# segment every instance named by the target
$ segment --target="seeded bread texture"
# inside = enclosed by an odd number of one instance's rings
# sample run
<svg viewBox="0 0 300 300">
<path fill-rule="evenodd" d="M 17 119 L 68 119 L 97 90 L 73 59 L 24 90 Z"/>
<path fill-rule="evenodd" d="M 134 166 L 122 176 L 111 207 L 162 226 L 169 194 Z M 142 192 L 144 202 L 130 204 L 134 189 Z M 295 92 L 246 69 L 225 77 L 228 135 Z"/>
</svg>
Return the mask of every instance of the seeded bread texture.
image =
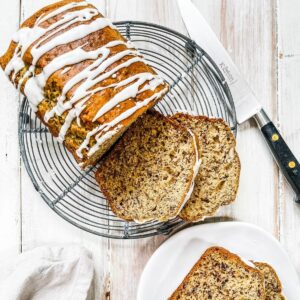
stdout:
<svg viewBox="0 0 300 300">
<path fill-rule="evenodd" d="M 282 294 L 282 286 L 280 281 L 276 272 L 269 264 L 265 263 L 258 262 L 254 262 L 255 266 L 261 271 L 264 277 L 265 286 L 266 294 L 266 300 L 284 300 L 285 298 Z"/>
<path fill-rule="evenodd" d="M 211 247 L 205 252 L 191 270 L 177 289 L 168 300 L 204 300 L 208 299 L 217 300 L 256 300 L 265 299 L 264 279 L 260 271 L 251 267 L 245 263 L 236 255 L 231 253 L 225 249 L 220 247 Z"/>
<path fill-rule="evenodd" d="M 126 85 L 119 88 L 109 88 L 94 93 L 87 102 L 85 108 L 79 116 L 81 126 L 79 126 L 77 120 L 73 121 L 65 136 L 64 145 L 72 154 L 76 160 L 83 168 L 94 164 L 112 145 L 139 116 L 159 101 L 167 90 L 167 84 L 165 83 L 160 85 L 153 90 L 148 90 L 139 94 L 135 97 L 127 99 L 118 106 L 113 108 L 93 122 L 93 120 L 97 112 L 102 106 L 108 102 L 119 92 L 127 87 Z M 49 111 L 56 105 L 64 87 L 73 77 L 93 63 L 93 60 L 86 60 L 76 64 L 70 65 L 70 69 L 66 72 L 62 69 L 51 75 L 46 84 L 44 91 L 44 95 L 45 99 L 38 105 L 37 115 L 41 120 L 49 129 L 53 136 L 57 137 L 69 111 L 67 111 L 60 116 L 56 115 L 47 122 L 44 119 L 45 114 Z M 37 61 L 36 68 L 36 74 L 40 74 L 47 65 L 55 58 L 70 51 L 70 49 L 81 48 L 86 51 L 93 51 L 103 46 L 112 41 L 126 41 L 119 31 L 110 27 L 106 27 L 70 43 L 60 45 L 50 50 Z M 94 154 L 88 156 L 88 150 L 83 148 L 82 157 L 78 156 L 76 151 L 83 142 L 90 131 L 101 125 L 107 124 L 137 104 L 159 92 L 162 92 L 161 97 L 154 99 L 147 104 L 141 107 L 133 114 L 110 129 L 116 132 L 109 139 L 104 142 Z M 143 73 L 149 73 L 156 74 L 152 68 L 143 62 L 139 61 L 134 63 L 127 67 L 122 68 L 115 74 L 97 84 L 97 87 L 106 87 L 120 82 L 136 74 Z M 37 19 L 43 15 L 44 16 L 69 3 L 76 2 L 82 2 L 82 0 L 64 0 L 45 7 L 35 13 L 22 24 L 20 28 L 27 27 L 33 27 Z M 30 68 L 32 64 L 31 45 L 22 58 L 26 66 L 13 78 L 11 73 L 9 78 L 15 86 L 18 86 L 20 79 Z M 4 70 L 12 57 L 18 44 L 12 41 L 6 53 L 0 59 L 0 65 Z M 47 28 L 56 21 L 64 17 L 67 12 L 83 9 L 81 7 L 74 7 L 65 12 L 57 15 L 42 23 L 42 28 Z M 88 23 L 103 16 L 100 13 L 91 20 L 77 22 L 66 29 L 59 31 L 52 36 L 52 39 L 73 27 Z M 119 65 L 132 58 L 137 55 L 127 55 L 110 66 L 104 71 L 107 72 Z M 127 45 L 118 45 L 110 48 L 111 52 L 109 57 L 128 49 Z M 88 145 L 88 149 L 92 148 L 96 143 L 96 138 L 92 136 Z M 74 93 L 77 86 L 68 92 L 66 101 L 68 101 Z M 24 83 L 20 86 L 20 90 L 24 95 L 24 86 L 28 78 L 25 78 Z M 88 4 L 88 8 L 95 8 L 92 4 Z"/>
<path fill-rule="evenodd" d="M 146 113 L 133 124 L 104 159 L 97 172 L 96 177 L 102 191 L 107 198 L 114 213 L 122 219 L 142 222 L 154 220 L 165 221 L 177 216 L 184 202 L 186 196 L 192 184 L 194 168 L 196 161 L 196 150 L 193 136 L 184 128 L 174 123 L 158 112 L 151 111 Z"/>
<path fill-rule="evenodd" d="M 202 116 L 193 116 L 181 113 L 177 113 L 170 119 L 192 130 L 199 139 L 201 151 L 201 164 L 199 172 L 195 182 L 195 188 L 189 200 L 181 212 L 180 217 L 186 221 L 195 222 L 204 219 L 205 217 L 214 215 L 218 208 L 221 206 L 229 204 L 235 200 L 239 184 L 240 168 L 240 161 L 237 153 L 235 150 L 236 141 L 229 127 L 222 119 L 212 119 Z"/>
</svg>

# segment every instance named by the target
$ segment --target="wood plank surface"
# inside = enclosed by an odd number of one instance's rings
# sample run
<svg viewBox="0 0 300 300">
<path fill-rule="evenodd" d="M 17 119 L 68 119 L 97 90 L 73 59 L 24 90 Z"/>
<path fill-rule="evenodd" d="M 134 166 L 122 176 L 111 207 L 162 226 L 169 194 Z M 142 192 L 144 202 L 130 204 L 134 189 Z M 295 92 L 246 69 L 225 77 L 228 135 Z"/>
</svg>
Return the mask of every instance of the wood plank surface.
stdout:
<svg viewBox="0 0 300 300">
<path fill-rule="evenodd" d="M 2 176 L 0 178 L 1 204 L 0 211 L 0 239 L 6 243 L 0 249 L 9 248 L 15 252 L 28 250 L 40 245 L 48 244 L 77 243 L 83 245 L 93 253 L 95 264 L 96 276 L 90 299 L 111 299 L 116 300 L 135 299 L 139 278 L 146 263 L 157 247 L 165 240 L 164 236 L 137 240 L 111 240 L 91 235 L 72 226 L 50 210 L 33 187 L 19 156 L 17 126 L 19 95 L 0 71 L 0 94 L 3 108 L 0 112 L 2 123 L 0 130 L 0 167 Z M 300 112 L 300 87 L 298 74 L 300 70 L 300 21 L 298 15 L 300 7 L 299 1 L 269 0 L 193 0 L 221 40 L 256 94 L 284 135 L 297 156 L 300 157 L 300 124 L 298 116 Z M 238 198 L 234 204 L 221 210 L 219 215 L 256 224 L 280 239 L 300 273 L 300 257 L 298 253 L 300 246 L 300 207 L 293 202 L 293 193 L 279 172 L 254 122 L 249 121 L 239 127 L 237 142 L 242 165 L 242 172 Z M 114 21 L 129 20 L 140 20 L 160 24 L 187 34 L 175 0 L 91 0 L 100 10 Z M 20 20 L 24 19 L 43 6 L 56 1 L 50 0 L 12 0 L 0 2 L 0 10 L 5 11 L 0 20 L 0 49 L 1 53 L 5 50 L 13 33 L 17 28 Z"/>
<path fill-rule="evenodd" d="M 273 30 L 276 24 L 274 1 L 261 0 L 223 1 L 216 0 L 208 1 L 194 0 L 195 3 L 221 40 L 236 64 L 261 102 L 270 114 L 273 119 L 277 119 L 276 98 L 276 57 L 274 51 L 276 51 L 276 36 Z M 241 161 L 241 177 L 238 197 L 234 204 L 221 210 L 220 214 L 229 216 L 235 219 L 253 223 L 278 236 L 277 214 L 278 200 L 278 172 L 256 125 L 252 119 L 238 127 L 237 146 Z M 259 180 L 256 179 L 259 173 Z"/>
<path fill-rule="evenodd" d="M 298 160 L 300 159 L 300 117 L 300 103 L 299 99 L 300 93 L 300 35 L 300 26 L 299 13 L 300 5 L 299 1 L 294 0 L 290 1 L 286 1 L 280 0 L 278 10 L 278 64 L 279 76 L 278 80 L 279 84 L 278 94 L 279 114 L 279 124 L 282 133 Z M 300 223 L 300 205 L 294 202 L 295 195 L 288 184 L 285 179 L 281 175 L 280 180 L 280 240 L 289 254 L 299 273 L 300 273 L 300 258 L 299 254 L 300 244 L 300 237 L 299 233 Z"/>
<path fill-rule="evenodd" d="M 0 200 L 1 205 L 0 210 L 0 234 L 1 246 L 0 251 L 18 253 L 21 248 L 21 211 L 20 178 L 20 158 L 18 144 L 18 131 L 17 133 L 18 118 L 19 94 L 8 81 L 4 73 L 0 71 L 0 96 L 1 102 L 0 117 L 2 124 L 0 128 L 0 189 L 1 193 Z M 0 19 L 1 36 L 0 37 L 0 54 L 4 53 L 9 45 L 11 36 L 17 29 L 19 25 L 19 0 L 13 0 L 8 2 L 4 1 L 0 1 L 0 10 L 5 12 Z"/>
</svg>

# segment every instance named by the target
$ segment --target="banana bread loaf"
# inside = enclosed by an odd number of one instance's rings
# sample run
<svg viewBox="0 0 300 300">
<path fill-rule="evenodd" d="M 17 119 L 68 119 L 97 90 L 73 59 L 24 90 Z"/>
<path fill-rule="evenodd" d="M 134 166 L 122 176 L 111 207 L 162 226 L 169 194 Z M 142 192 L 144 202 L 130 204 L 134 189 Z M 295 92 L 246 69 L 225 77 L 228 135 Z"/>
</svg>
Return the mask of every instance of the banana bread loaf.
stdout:
<svg viewBox="0 0 300 300">
<path fill-rule="evenodd" d="M 168 90 L 168 86 L 144 60 L 134 46 L 121 35 L 111 22 L 102 16 L 95 7 L 83 0 L 65 0 L 46 7 L 37 12 L 23 23 L 20 29 L 13 38 L 8 50 L 0 59 L 0 63 L 5 72 L 14 85 L 27 97 L 32 109 L 55 137 L 63 143 L 83 168 L 96 162 L 127 128 L 143 113 L 161 99 Z"/>
</svg>

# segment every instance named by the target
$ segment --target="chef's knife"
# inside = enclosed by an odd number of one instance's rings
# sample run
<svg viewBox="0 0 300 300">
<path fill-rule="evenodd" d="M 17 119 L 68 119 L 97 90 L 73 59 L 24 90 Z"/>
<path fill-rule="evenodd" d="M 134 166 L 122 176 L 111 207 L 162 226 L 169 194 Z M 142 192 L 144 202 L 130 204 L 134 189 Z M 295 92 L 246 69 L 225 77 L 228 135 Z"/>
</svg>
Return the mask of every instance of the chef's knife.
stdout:
<svg viewBox="0 0 300 300">
<path fill-rule="evenodd" d="M 296 193 L 296 202 L 300 203 L 300 167 L 299 163 L 287 145 L 277 129 L 264 110 L 249 86 L 237 68 L 222 44 L 194 4 L 189 0 L 177 0 L 179 5 L 184 23 L 191 38 L 212 58 L 219 68 L 226 80 L 231 92 L 235 106 L 237 116 L 237 120 L 239 124 L 253 117 L 256 121 L 272 152 L 277 163 L 288 181 Z"/>
</svg>

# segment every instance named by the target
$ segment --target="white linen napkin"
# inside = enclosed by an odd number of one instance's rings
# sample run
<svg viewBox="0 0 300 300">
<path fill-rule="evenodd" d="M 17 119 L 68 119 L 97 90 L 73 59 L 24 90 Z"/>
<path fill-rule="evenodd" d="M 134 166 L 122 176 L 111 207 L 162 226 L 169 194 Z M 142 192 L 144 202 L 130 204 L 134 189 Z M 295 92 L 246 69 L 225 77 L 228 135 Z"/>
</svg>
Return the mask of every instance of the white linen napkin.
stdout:
<svg viewBox="0 0 300 300">
<path fill-rule="evenodd" d="M 75 245 L 69 245 L 67 246 L 51 246 L 38 247 L 33 250 L 25 252 L 16 257 L 0 263 L 0 299 L 11 300 L 86 300 L 94 275 L 94 268 L 91 254 L 85 248 Z M 0 258 L 1 260 L 6 258 Z"/>
</svg>

